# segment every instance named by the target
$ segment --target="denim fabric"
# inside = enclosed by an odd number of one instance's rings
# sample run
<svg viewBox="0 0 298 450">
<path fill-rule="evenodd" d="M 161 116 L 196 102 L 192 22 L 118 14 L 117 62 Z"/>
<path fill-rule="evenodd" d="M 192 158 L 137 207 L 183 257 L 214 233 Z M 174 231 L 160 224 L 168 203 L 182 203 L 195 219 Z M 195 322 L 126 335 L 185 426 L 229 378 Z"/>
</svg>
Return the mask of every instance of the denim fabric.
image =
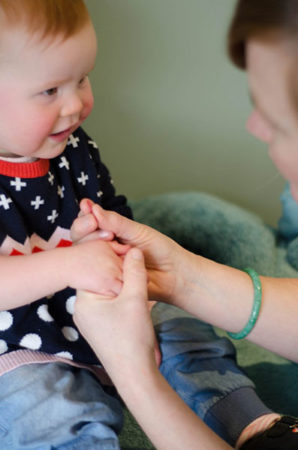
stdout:
<svg viewBox="0 0 298 450">
<path fill-rule="evenodd" d="M 228 339 L 217 336 L 211 326 L 196 319 L 178 308 L 160 303 L 153 308 L 152 315 L 162 354 L 161 372 L 170 384 L 193 411 L 209 425 L 213 430 L 230 444 L 234 445 L 242 430 L 255 419 L 263 414 L 271 412 L 256 395 L 253 382 L 249 379 L 236 363 L 234 346 Z"/>
<path fill-rule="evenodd" d="M 102 387 L 96 378 L 88 371 L 60 363 L 32 364 L 20 367 L 0 377 L 0 448 L 7 450 L 111 450 L 120 449 L 117 436 L 122 426 L 122 407 L 117 398 Z M 159 302 L 152 310 L 152 315 L 163 358 L 160 370 L 171 385 L 188 405 L 218 434 L 233 446 L 243 428 L 260 415 L 270 412 L 255 393 L 253 384 L 236 364 L 234 347 L 228 339 L 218 337 L 210 326 L 194 318 L 180 309 Z"/>
<path fill-rule="evenodd" d="M 292 240 L 298 236 L 298 204 L 293 198 L 291 194 L 290 189 L 289 183 L 287 183 L 283 192 L 280 198 L 282 206 L 282 215 L 278 223 L 278 230 L 280 235 L 286 240 Z"/>
<path fill-rule="evenodd" d="M 113 450 L 120 449 L 117 436 L 122 426 L 122 409 L 118 400 L 104 391 L 98 381 L 88 370 L 76 368 L 66 364 L 58 363 L 32 364 L 20 367 L 0 377 L 0 449 L 7 450 L 88 450 L 94 449 Z"/>
</svg>

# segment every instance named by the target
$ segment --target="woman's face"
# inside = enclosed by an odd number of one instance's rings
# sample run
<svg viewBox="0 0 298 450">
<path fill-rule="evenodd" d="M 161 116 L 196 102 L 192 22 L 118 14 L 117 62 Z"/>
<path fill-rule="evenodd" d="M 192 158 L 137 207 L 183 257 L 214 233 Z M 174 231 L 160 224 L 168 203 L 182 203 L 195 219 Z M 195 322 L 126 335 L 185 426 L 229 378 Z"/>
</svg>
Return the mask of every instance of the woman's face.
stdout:
<svg viewBox="0 0 298 450">
<path fill-rule="evenodd" d="M 298 203 L 298 113 L 294 108 L 290 93 L 290 84 L 293 77 L 294 63 L 293 50 L 287 42 L 280 40 L 264 40 L 250 39 L 247 44 L 247 65 L 248 81 L 252 100 L 254 105 L 254 109 L 247 122 L 247 128 L 250 133 L 262 141 L 268 144 L 269 155 L 279 171 L 290 184 L 293 197 Z"/>
</svg>

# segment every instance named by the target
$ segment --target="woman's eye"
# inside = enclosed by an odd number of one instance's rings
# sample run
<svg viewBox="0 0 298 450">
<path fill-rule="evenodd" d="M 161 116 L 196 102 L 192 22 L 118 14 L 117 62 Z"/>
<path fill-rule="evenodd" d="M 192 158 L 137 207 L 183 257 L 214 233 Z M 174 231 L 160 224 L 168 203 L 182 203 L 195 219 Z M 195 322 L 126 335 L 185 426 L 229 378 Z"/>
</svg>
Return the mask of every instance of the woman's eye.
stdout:
<svg viewBox="0 0 298 450">
<path fill-rule="evenodd" d="M 56 88 L 51 88 L 44 91 L 43 92 L 44 95 L 48 96 L 52 96 L 56 94 L 57 94 L 58 88 L 54 87 Z"/>
<path fill-rule="evenodd" d="M 84 84 L 85 80 L 86 82 L 87 76 L 84 76 L 84 77 L 80 79 L 79 84 L 80 85 Z"/>
</svg>

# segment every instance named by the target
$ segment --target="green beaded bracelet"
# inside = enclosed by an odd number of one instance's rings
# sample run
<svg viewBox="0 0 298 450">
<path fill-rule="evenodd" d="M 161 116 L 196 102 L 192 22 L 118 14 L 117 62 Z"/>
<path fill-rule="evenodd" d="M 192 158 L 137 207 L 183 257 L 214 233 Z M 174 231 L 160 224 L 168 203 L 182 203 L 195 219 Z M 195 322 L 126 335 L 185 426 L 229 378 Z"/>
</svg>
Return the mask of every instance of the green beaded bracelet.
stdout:
<svg viewBox="0 0 298 450">
<path fill-rule="evenodd" d="M 252 311 L 248 321 L 244 327 L 241 331 L 237 333 L 227 332 L 228 336 L 236 340 L 239 340 L 244 338 L 251 332 L 255 325 L 258 318 L 261 306 L 262 296 L 262 287 L 260 279 L 256 271 L 250 268 L 245 268 L 247 269 L 243 269 L 251 278 L 253 283 L 254 289 L 254 301 Z"/>
</svg>

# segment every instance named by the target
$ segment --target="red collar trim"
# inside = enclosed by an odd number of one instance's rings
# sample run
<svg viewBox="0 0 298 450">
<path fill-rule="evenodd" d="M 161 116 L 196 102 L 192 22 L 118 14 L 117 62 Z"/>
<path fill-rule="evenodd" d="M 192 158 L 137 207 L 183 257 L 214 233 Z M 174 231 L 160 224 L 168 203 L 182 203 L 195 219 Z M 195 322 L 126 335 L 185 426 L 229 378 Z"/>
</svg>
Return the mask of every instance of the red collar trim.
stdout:
<svg viewBox="0 0 298 450">
<path fill-rule="evenodd" d="M 12 177 L 27 178 L 34 178 L 44 176 L 49 170 L 50 163 L 48 159 L 40 159 L 33 162 L 17 163 L 0 160 L 0 174 L 6 176 Z"/>
</svg>

